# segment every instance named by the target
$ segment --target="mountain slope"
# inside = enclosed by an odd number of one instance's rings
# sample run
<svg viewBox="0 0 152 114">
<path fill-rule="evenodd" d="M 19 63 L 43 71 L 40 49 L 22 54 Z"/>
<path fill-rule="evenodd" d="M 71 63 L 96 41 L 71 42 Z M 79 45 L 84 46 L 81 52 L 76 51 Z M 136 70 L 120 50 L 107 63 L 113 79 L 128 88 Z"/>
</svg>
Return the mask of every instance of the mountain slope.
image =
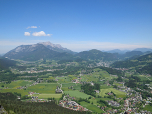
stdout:
<svg viewBox="0 0 152 114">
<path fill-rule="evenodd" d="M 93 60 L 97 60 L 110 61 L 117 60 L 118 56 L 118 54 L 113 54 L 105 52 L 102 52 L 98 50 L 94 49 L 93 49 L 89 51 L 84 51 L 77 54 L 75 55 L 77 56 L 83 58 L 81 59 L 85 59 L 90 60 L 88 59 Z"/>
<path fill-rule="evenodd" d="M 0 70 L 1 70 L 7 69 L 12 66 L 16 66 L 16 62 L 15 61 L 4 58 L 0 58 Z"/>
<path fill-rule="evenodd" d="M 37 44 L 43 44 L 43 45 L 51 50 L 62 53 L 63 52 L 64 52 L 72 54 L 76 54 L 76 52 L 74 52 L 66 48 L 64 48 L 59 44 L 53 44 L 49 42 L 42 42 Z"/>
<path fill-rule="evenodd" d="M 134 59 L 129 60 L 121 61 L 114 62 L 111 66 L 111 67 L 120 68 L 126 68 L 135 67 L 135 68 L 137 72 L 148 73 L 152 74 L 152 53 L 144 55 L 143 55 Z"/>
<path fill-rule="evenodd" d="M 72 55 L 64 52 L 65 53 L 61 53 L 51 50 L 43 45 L 41 44 L 35 44 L 33 45 L 23 45 L 19 46 L 5 54 L 4 57 L 7 57 L 11 59 L 19 59 L 29 61 L 35 61 L 41 59 L 61 59 L 70 57 L 74 57 Z"/>
</svg>

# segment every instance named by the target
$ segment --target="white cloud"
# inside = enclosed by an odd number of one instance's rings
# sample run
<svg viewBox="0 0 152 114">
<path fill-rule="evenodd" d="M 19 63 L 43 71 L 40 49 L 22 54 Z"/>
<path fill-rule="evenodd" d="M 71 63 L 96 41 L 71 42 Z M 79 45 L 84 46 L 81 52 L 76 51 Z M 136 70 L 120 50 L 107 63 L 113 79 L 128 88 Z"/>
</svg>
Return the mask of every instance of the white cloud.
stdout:
<svg viewBox="0 0 152 114">
<path fill-rule="evenodd" d="M 31 35 L 36 36 L 51 36 L 53 34 L 45 34 L 45 32 L 43 31 L 39 31 L 41 32 L 35 32 Z"/>
<path fill-rule="evenodd" d="M 24 32 L 25 37 L 26 36 L 30 36 L 30 33 L 28 32 Z"/>
<path fill-rule="evenodd" d="M 37 26 L 30 26 L 25 29 L 33 28 L 37 28 Z"/>
</svg>

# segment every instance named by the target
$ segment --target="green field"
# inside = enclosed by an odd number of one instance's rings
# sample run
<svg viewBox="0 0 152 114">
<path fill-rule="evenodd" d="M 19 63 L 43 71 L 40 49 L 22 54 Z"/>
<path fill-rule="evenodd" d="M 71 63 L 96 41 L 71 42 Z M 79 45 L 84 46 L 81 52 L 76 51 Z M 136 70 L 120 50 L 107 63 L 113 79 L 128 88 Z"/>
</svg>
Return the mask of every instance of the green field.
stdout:
<svg viewBox="0 0 152 114">
<path fill-rule="evenodd" d="M 145 110 L 152 112 L 152 106 L 148 105 L 146 105 L 144 109 Z"/>
<path fill-rule="evenodd" d="M 126 96 L 126 93 L 115 89 L 113 88 L 110 88 L 106 89 L 100 89 L 100 94 L 99 92 L 100 96 L 105 97 L 103 96 L 108 96 L 104 93 L 112 92 L 110 91 L 114 92 L 114 95 L 115 93 L 117 97 L 121 97 L 122 98 Z"/>
<path fill-rule="evenodd" d="M 82 79 L 80 81 L 92 82 L 90 81 L 98 82 L 100 78 L 102 81 L 102 79 L 109 80 L 110 80 L 114 77 L 111 77 L 109 73 L 101 69 L 97 68 L 93 70 L 95 71 L 89 75 L 85 75 L 81 76 Z"/>
<path fill-rule="evenodd" d="M 7 92 L 12 92 L 12 93 L 16 92 L 21 94 L 21 96 L 23 96 L 28 95 L 28 91 L 21 89 L 4 89 L 0 90 L 0 92 L 4 93 Z"/>
<path fill-rule="evenodd" d="M 113 84 L 117 86 L 123 86 L 123 84 L 121 84 L 114 82 Z"/>
<path fill-rule="evenodd" d="M 61 85 L 57 84 L 58 83 L 39 83 L 41 84 L 37 84 L 33 86 L 28 87 L 27 90 L 28 91 L 39 93 L 46 93 L 51 94 L 55 94 L 56 87 Z"/>
<path fill-rule="evenodd" d="M 81 90 L 81 84 L 77 83 L 76 84 L 74 83 L 63 83 L 62 86 L 62 90 L 65 91 L 73 90 L 71 89 L 69 89 L 67 88 L 73 86 L 73 89 L 78 90 Z"/>
<path fill-rule="evenodd" d="M 72 97 L 83 98 L 87 98 L 91 95 L 88 95 L 84 93 L 80 92 L 77 90 L 73 91 L 64 91 L 65 94 L 68 94 Z"/>
<path fill-rule="evenodd" d="M 36 94 L 32 96 L 38 96 L 39 99 L 43 99 L 42 98 L 44 99 L 51 98 L 59 98 L 63 95 L 61 94 Z"/>
<path fill-rule="evenodd" d="M 4 85 L 4 87 L 13 88 L 15 89 L 21 86 L 30 86 L 33 82 L 34 81 L 22 80 L 16 80 L 18 81 L 13 81 L 9 84 L 0 83 L 0 87 L 2 85 Z"/>
<path fill-rule="evenodd" d="M 58 78 L 58 83 L 70 83 L 71 82 L 70 78 L 67 77 L 69 76 L 65 76 L 61 77 L 56 77 L 57 80 Z"/>
<path fill-rule="evenodd" d="M 91 104 L 84 101 L 83 101 L 79 103 L 81 104 L 80 105 L 96 113 L 96 112 L 99 113 L 106 113 L 104 111 L 100 109 L 96 106 Z"/>
</svg>

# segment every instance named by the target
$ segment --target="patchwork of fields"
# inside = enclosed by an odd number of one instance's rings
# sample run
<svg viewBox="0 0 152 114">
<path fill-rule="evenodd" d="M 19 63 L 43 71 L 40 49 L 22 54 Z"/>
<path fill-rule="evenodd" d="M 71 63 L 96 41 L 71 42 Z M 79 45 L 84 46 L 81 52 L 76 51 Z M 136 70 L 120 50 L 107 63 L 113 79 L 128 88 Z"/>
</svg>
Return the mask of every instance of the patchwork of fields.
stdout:
<svg viewBox="0 0 152 114">
<path fill-rule="evenodd" d="M 45 83 L 47 84 L 44 83 L 40 84 L 42 83 L 38 84 L 37 84 L 33 86 L 28 87 L 27 90 L 28 91 L 39 93 L 46 93 L 51 94 L 55 94 L 56 87 L 61 85 L 57 84 L 58 83 Z"/>
<path fill-rule="evenodd" d="M 110 92 L 112 91 L 115 95 L 116 93 L 116 96 L 121 98 L 126 97 L 126 93 L 115 89 L 113 88 L 110 88 L 106 89 L 100 89 L 100 91 L 99 95 L 103 97 L 108 95 L 104 94 Z"/>
<path fill-rule="evenodd" d="M 91 95 L 88 95 L 84 93 L 80 92 L 77 90 L 73 91 L 64 91 L 65 94 L 68 94 L 73 97 L 82 98 L 87 98 Z"/>
</svg>

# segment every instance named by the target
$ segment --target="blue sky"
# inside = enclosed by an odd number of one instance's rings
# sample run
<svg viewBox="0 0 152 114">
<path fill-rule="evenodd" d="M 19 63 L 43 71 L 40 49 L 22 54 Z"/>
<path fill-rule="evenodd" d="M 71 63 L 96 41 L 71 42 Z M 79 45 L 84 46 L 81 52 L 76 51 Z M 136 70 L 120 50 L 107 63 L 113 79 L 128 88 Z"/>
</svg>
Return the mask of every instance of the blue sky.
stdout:
<svg viewBox="0 0 152 114">
<path fill-rule="evenodd" d="M 152 48 L 152 0 L 0 0 L 0 53 L 5 53 L 19 45 L 36 44 L 34 43 L 49 41 L 55 44 L 61 44 L 62 46 L 77 52 L 92 49 L 107 50 L 116 49 L 120 49 L 122 50 L 127 49 L 131 50 L 132 49 L 145 47 L 148 48 Z"/>
</svg>

